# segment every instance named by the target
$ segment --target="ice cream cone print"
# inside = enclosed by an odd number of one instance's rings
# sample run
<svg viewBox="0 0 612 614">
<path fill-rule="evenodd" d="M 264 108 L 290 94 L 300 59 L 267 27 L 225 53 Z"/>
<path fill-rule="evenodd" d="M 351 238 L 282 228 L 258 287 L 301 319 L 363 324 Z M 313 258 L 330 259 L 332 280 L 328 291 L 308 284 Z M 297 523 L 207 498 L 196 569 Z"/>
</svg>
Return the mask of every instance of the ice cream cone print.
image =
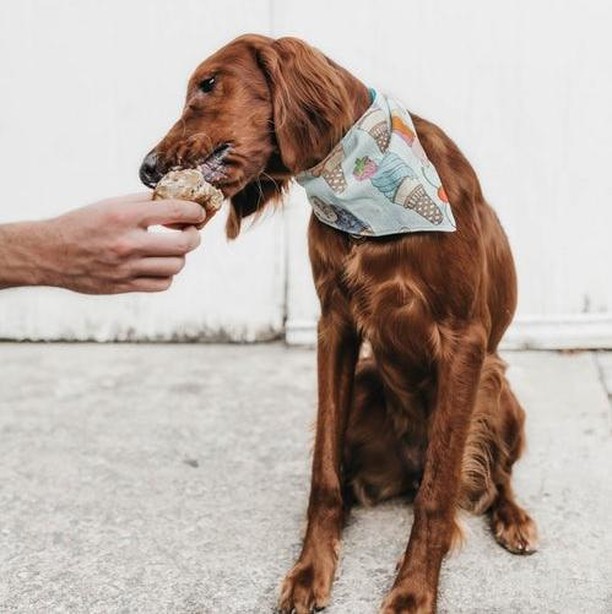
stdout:
<svg viewBox="0 0 612 614">
<path fill-rule="evenodd" d="M 387 117 L 383 110 L 375 106 L 365 115 L 357 125 L 359 129 L 363 130 L 372 136 L 377 144 L 382 154 L 388 149 L 391 137 L 387 121 Z"/>
<path fill-rule="evenodd" d="M 443 220 L 442 213 L 436 203 L 431 199 L 418 179 L 414 170 L 395 153 L 389 152 L 383 159 L 378 168 L 377 172 L 371 179 L 372 184 L 392 202 L 405 208 L 412 210 L 434 224 L 440 224 Z"/>
<path fill-rule="evenodd" d="M 398 135 L 411 147 L 415 139 L 416 135 L 414 131 L 406 124 L 402 118 L 398 113 L 395 112 L 391 114 L 392 126 L 392 132 Z"/>
<path fill-rule="evenodd" d="M 334 193 L 341 194 L 347 187 L 347 182 L 341 165 L 344 158 L 344 152 L 340 143 L 339 143 L 330 154 L 327 158 L 310 170 L 311 174 L 316 177 L 322 176 Z"/>
<path fill-rule="evenodd" d="M 395 112 L 391 115 L 392 130 L 393 134 L 400 136 L 412 150 L 415 156 L 422 162 L 424 166 L 429 166 L 430 163 L 424 150 L 414 130 L 407 124 L 399 113 Z"/>
<path fill-rule="evenodd" d="M 435 189 L 438 197 L 443 203 L 448 203 L 448 198 L 444 189 L 441 183 L 441 181 L 433 165 L 424 166 L 422 170 L 423 176 L 428 183 Z"/>
<path fill-rule="evenodd" d="M 443 220 L 442 212 L 433 200 L 429 196 L 421 183 L 415 187 L 409 180 L 404 180 L 399 186 L 395 195 L 394 194 L 393 202 L 406 208 L 414 211 L 433 224 L 439 225 Z"/>
<path fill-rule="evenodd" d="M 392 202 L 399 185 L 406 180 L 414 186 L 418 185 L 417 174 L 395 153 L 389 152 L 382 160 L 375 175 L 371 179 L 373 185 L 386 196 Z"/>
</svg>

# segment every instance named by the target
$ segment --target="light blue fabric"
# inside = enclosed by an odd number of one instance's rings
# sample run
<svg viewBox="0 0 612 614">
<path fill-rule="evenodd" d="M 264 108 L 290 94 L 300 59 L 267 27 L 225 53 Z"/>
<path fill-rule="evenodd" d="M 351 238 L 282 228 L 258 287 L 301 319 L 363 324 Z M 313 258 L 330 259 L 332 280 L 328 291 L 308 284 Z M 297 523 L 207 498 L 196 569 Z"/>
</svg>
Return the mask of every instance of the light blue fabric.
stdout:
<svg viewBox="0 0 612 614">
<path fill-rule="evenodd" d="M 371 89 L 373 103 L 324 160 L 295 178 L 304 187 L 315 214 L 321 222 L 352 235 L 365 236 L 381 236 L 411 232 L 430 231 L 453 232 L 456 228 L 454 218 L 436 169 L 428 159 L 419 141 L 410 114 L 399 102 Z"/>
</svg>

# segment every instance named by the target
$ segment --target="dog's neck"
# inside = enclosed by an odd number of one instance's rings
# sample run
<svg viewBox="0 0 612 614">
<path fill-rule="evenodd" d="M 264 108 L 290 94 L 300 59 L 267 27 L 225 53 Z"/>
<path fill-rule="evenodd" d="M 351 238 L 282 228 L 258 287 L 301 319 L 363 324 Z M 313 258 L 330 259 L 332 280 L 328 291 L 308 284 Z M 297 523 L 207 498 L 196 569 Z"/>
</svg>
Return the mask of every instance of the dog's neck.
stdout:
<svg viewBox="0 0 612 614">
<path fill-rule="evenodd" d="M 336 66 L 341 78 L 344 86 L 350 94 L 350 98 L 352 102 L 352 108 L 349 113 L 345 113 L 334 122 L 338 129 L 333 135 L 326 135 L 327 138 L 321 138 L 320 150 L 312 153 L 312 158 L 306 167 L 298 170 L 302 171 L 306 170 L 326 158 L 341 139 L 365 112 L 372 103 L 371 93 L 369 88 L 344 68 Z"/>
</svg>

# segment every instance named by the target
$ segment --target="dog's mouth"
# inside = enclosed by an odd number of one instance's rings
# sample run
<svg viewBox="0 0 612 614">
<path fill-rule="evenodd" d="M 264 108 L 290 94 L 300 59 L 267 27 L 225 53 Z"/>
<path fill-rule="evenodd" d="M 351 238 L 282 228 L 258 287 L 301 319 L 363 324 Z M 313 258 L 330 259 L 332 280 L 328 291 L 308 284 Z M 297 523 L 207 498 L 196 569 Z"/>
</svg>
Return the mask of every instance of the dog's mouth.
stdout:
<svg viewBox="0 0 612 614">
<path fill-rule="evenodd" d="M 225 161 L 227 156 L 231 150 L 231 143 L 222 143 L 202 159 L 191 164 L 189 168 L 197 168 L 202 174 L 205 180 L 216 187 L 226 178 L 226 168 Z M 187 168 L 187 166 L 182 166 L 172 170 L 177 170 L 180 168 Z"/>
<path fill-rule="evenodd" d="M 225 177 L 225 161 L 227 156 L 231 150 L 231 143 L 222 143 L 213 150 L 198 166 L 205 180 L 212 184 L 219 181 Z"/>
<path fill-rule="evenodd" d="M 228 155 L 232 150 L 232 145 L 228 141 L 218 145 L 211 151 L 203 156 L 197 157 L 190 156 L 184 160 L 179 156 L 174 162 L 170 160 L 161 160 L 155 149 L 148 153 L 140 167 L 139 174 L 141 181 L 149 188 L 154 189 L 163 176 L 169 172 L 191 169 L 199 169 L 205 181 L 218 188 L 227 183 L 228 164 Z"/>
<path fill-rule="evenodd" d="M 155 188 L 162 176 L 171 171 L 178 171 L 190 169 L 199 169 L 205 181 L 216 187 L 220 188 L 227 178 L 227 168 L 226 159 L 232 148 L 230 143 L 226 142 L 221 144 L 216 147 L 209 153 L 202 157 L 184 161 L 180 159 L 173 164 L 166 166 L 165 169 L 158 168 L 152 172 L 147 172 L 146 161 L 141 168 L 140 177 L 144 184 L 151 188 Z"/>
</svg>

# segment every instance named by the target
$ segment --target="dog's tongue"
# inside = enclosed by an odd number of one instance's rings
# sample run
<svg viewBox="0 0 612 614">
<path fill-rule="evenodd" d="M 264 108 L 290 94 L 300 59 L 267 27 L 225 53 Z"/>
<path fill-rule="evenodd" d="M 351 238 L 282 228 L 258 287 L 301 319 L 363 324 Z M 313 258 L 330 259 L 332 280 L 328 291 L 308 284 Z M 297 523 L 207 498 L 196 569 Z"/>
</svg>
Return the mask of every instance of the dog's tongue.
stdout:
<svg viewBox="0 0 612 614">
<path fill-rule="evenodd" d="M 229 150 L 229 145 L 222 145 L 214 150 L 204 161 L 199 167 L 199 169 L 204 179 L 209 182 L 213 183 L 222 177 L 223 160 Z"/>
</svg>

